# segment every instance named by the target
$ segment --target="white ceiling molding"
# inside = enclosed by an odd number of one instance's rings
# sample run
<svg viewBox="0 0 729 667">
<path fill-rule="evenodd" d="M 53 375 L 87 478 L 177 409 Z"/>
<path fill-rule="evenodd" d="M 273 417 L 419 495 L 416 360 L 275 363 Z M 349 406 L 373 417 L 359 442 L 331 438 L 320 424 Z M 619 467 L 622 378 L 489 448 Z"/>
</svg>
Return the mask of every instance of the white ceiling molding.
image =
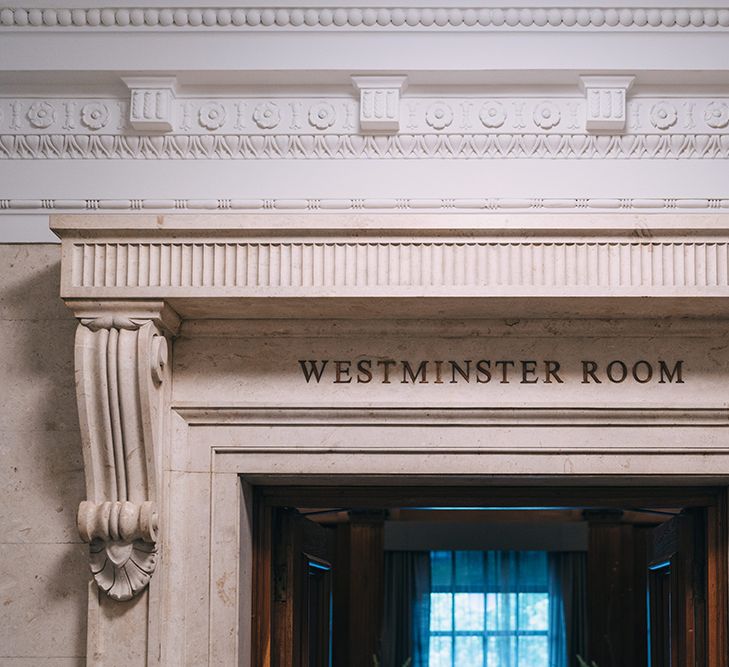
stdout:
<svg viewBox="0 0 729 667">
<path fill-rule="evenodd" d="M 0 8 L 0 29 L 31 30 L 140 30 L 280 30 L 435 30 L 588 30 L 611 31 L 640 30 L 722 30 L 729 27 L 729 9 L 718 7 L 626 7 L 552 6 L 547 5 L 530 7 L 400 7 L 396 6 L 384 7 L 244 7 L 232 8 L 190 7 L 157 7 L 135 8 L 120 7 L 68 8 Z"/>
<path fill-rule="evenodd" d="M 176 82 L 175 77 L 124 77 L 123 81 L 130 91 L 129 120 L 131 127 L 136 130 L 166 132 L 173 130 L 174 105 Z M 103 126 L 102 120 L 109 116 L 105 105 L 99 103 L 90 111 L 87 104 L 85 119 L 82 111 L 82 124 L 90 130 L 99 129 Z"/>
<path fill-rule="evenodd" d="M 580 83 L 585 92 L 586 100 L 586 109 L 585 128 L 588 132 L 595 131 L 609 131 L 622 133 L 625 129 L 627 122 L 627 94 L 634 82 L 635 76 L 584 76 L 580 78 Z M 664 114 L 669 112 L 663 110 Z"/>
<path fill-rule="evenodd" d="M 360 130 L 367 133 L 397 133 L 400 128 L 400 96 L 407 86 L 407 76 L 353 76 L 352 81 L 355 88 L 360 94 L 359 114 Z"/>
<path fill-rule="evenodd" d="M 423 199 L 409 198 L 352 198 L 330 199 L 315 198 L 245 199 L 226 198 L 220 199 L 172 199 L 160 198 L 78 199 L 37 198 L 33 199 L 0 199 L 0 214 L 67 213 L 93 211 L 114 213 L 141 211 L 158 212 L 213 211 L 318 213 L 323 212 L 353 212 L 372 211 L 394 213 L 451 211 L 481 213 L 528 212 L 627 212 L 640 213 L 680 211 L 684 213 L 729 212 L 729 198 L 521 198 L 478 198 L 466 199 L 444 198 Z"/>
</svg>

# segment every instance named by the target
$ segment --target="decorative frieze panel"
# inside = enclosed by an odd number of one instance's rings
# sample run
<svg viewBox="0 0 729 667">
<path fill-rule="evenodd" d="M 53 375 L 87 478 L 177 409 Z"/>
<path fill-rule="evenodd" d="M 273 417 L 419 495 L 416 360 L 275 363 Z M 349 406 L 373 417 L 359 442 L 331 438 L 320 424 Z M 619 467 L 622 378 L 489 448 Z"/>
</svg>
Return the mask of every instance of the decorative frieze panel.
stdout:
<svg viewBox="0 0 729 667">
<path fill-rule="evenodd" d="M 292 240 L 224 242 L 156 242 L 72 243 L 69 289 L 79 296 L 89 289 L 101 294 L 107 289 L 145 290 L 158 287 L 160 294 L 211 288 L 235 289 L 237 294 L 266 295 L 270 290 L 301 291 L 323 288 L 353 295 L 372 290 L 383 292 L 390 288 L 477 288 L 485 295 L 498 293 L 502 289 L 548 289 L 561 296 L 570 288 L 587 293 L 601 293 L 611 289 L 640 289 L 667 288 L 679 294 L 703 288 L 729 288 L 729 243 L 726 238 L 694 240 L 559 239 L 553 238 L 535 240 L 424 238 L 415 241 L 387 239 L 341 239 Z"/>
<path fill-rule="evenodd" d="M 166 121 L 176 135 L 227 136 L 276 136 L 358 135 L 363 128 L 357 119 L 363 117 L 366 123 L 387 119 L 391 123 L 398 121 L 405 134 L 467 135 L 472 134 L 505 135 L 530 135 L 535 134 L 584 135 L 584 118 L 606 117 L 614 121 L 625 102 L 625 97 L 609 96 L 610 102 L 589 95 L 590 91 L 626 90 L 625 86 L 595 84 L 593 77 L 586 77 L 588 97 L 521 97 L 490 95 L 477 95 L 457 97 L 406 97 L 400 113 L 396 95 L 391 101 L 385 92 L 402 90 L 402 77 L 354 77 L 361 94 L 374 93 L 372 98 L 365 96 L 362 107 L 351 97 L 210 97 L 172 96 L 171 87 L 143 79 L 126 79 L 132 90 L 131 124 L 127 117 L 128 101 L 120 98 L 8 98 L 0 99 L 0 134 L 95 136 L 127 134 L 141 123 Z M 654 97 L 636 96 L 627 101 L 627 129 L 630 134 L 694 134 L 723 135 L 729 125 L 729 97 Z"/>
<path fill-rule="evenodd" d="M 719 30 L 729 27 L 729 9 L 713 7 L 671 7 L 587 6 L 497 7 L 447 6 L 437 7 L 386 6 L 375 8 L 343 6 L 321 7 L 301 6 L 214 8 L 210 7 L 82 8 L 0 8 L 0 28 L 30 30 L 36 29 L 117 30 L 139 31 L 158 30 L 334 30 L 430 30 L 437 31 L 460 30 L 569 30 L 614 31 L 637 30 Z"/>
<path fill-rule="evenodd" d="M 379 80 L 379 88 L 360 84 L 360 104 L 351 97 L 228 97 L 206 98 L 174 96 L 171 87 L 160 87 L 159 82 L 133 83 L 130 100 L 110 98 L 70 99 L 0 98 L 0 159 L 295 159 L 550 158 L 700 159 L 729 157 L 729 97 L 626 97 L 624 88 L 587 85 L 585 97 L 400 97 L 401 77 L 397 77 L 398 87 Z M 164 130 L 164 137 L 137 133 Z M 589 134 L 600 129 L 601 135 Z"/>
</svg>

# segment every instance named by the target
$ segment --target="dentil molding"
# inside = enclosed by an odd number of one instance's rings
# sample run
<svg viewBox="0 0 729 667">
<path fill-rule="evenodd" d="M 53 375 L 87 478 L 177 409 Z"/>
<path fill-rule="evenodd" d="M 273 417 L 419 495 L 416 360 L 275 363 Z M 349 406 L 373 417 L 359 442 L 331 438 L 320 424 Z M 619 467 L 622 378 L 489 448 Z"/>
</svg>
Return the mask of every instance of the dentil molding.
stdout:
<svg viewBox="0 0 729 667">
<path fill-rule="evenodd" d="M 687 6 L 683 7 L 580 6 L 482 7 L 445 5 L 440 7 L 407 7 L 401 6 L 367 7 L 228 7 L 222 8 L 200 7 L 131 7 L 55 8 L 0 8 L 0 29 L 13 30 L 155 31 L 160 30 L 360 30 L 566 30 L 616 31 L 633 30 L 722 30 L 729 27 L 729 8 Z"/>
</svg>

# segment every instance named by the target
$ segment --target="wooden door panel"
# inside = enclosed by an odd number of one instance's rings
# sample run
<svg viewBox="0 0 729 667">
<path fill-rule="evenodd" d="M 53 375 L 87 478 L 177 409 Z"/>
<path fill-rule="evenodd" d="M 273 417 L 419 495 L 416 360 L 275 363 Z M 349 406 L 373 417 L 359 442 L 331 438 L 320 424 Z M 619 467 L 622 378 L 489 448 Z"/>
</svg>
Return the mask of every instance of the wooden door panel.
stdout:
<svg viewBox="0 0 729 667">
<path fill-rule="evenodd" d="M 705 512 L 700 509 L 687 510 L 653 530 L 649 561 L 648 588 L 649 612 L 649 667 L 705 667 L 707 655 L 706 628 L 706 523 Z"/>
<path fill-rule="evenodd" d="M 329 667 L 331 653 L 331 617 L 333 577 L 335 546 L 333 531 L 308 520 L 293 509 L 279 508 L 273 513 L 272 578 L 272 634 L 271 663 L 273 667 Z"/>
</svg>

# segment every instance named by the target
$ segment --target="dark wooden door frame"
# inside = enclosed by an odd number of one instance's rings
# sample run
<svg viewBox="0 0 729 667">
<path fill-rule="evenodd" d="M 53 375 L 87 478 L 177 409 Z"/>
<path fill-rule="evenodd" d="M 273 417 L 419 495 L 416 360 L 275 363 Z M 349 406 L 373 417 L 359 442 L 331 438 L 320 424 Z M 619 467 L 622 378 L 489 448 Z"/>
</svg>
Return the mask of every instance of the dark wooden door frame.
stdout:
<svg viewBox="0 0 729 667">
<path fill-rule="evenodd" d="M 337 486 L 256 486 L 254 497 L 254 597 L 252 663 L 258 667 L 271 667 L 271 636 L 272 624 L 271 601 L 271 518 L 275 507 L 335 507 L 360 509 L 398 507 L 490 507 L 529 508 L 540 507 L 629 508 L 706 507 L 706 529 L 707 577 L 710 584 L 707 588 L 707 658 L 705 667 L 729 667 L 729 534 L 727 516 L 727 489 L 720 487 L 607 486 L 603 487 L 509 486 Z"/>
</svg>

